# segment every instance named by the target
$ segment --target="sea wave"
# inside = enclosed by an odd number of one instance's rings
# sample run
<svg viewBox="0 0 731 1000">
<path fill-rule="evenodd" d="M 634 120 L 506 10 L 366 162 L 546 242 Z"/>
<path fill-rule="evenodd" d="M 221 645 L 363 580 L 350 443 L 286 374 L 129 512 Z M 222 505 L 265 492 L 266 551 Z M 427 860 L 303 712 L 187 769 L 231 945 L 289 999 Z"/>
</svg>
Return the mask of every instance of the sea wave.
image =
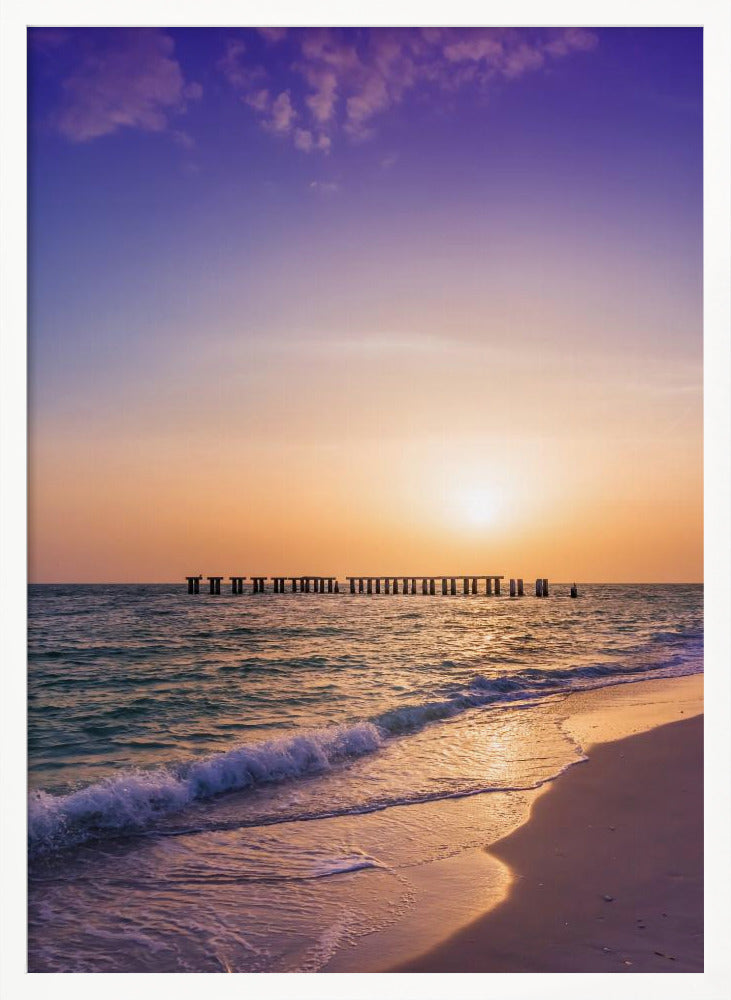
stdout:
<svg viewBox="0 0 731 1000">
<path fill-rule="evenodd" d="M 337 726 L 301 733 L 291 737 L 245 745 L 191 762 L 149 770 L 126 770 L 66 795 L 55 796 L 38 789 L 29 796 L 28 833 L 31 856 L 47 853 L 103 836 L 134 832 L 148 828 L 157 818 L 182 809 L 193 802 L 231 791 L 239 791 L 264 783 L 272 783 L 327 771 L 339 762 L 371 753 L 381 745 L 383 737 L 375 725 L 366 722 L 348 726 Z"/>
<path fill-rule="evenodd" d="M 57 796 L 38 789 L 29 795 L 28 820 L 29 849 L 32 857 L 49 854 L 97 838 L 146 831 L 158 820 L 194 803 L 229 792 L 325 773 L 337 766 L 378 751 L 388 740 L 405 736 L 469 710 L 493 705 L 536 702 L 577 689 L 627 683 L 642 679 L 692 673 L 700 669 L 698 657 L 701 648 L 694 644 L 654 665 L 644 659 L 636 663 L 600 662 L 552 671 L 529 669 L 492 678 L 477 673 L 466 688 L 448 693 L 443 698 L 407 704 L 357 723 L 304 731 L 288 737 L 240 745 L 231 750 L 182 763 L 175 763 L 149 770 L 125 770 L 70 793 Z"/>
</svg>

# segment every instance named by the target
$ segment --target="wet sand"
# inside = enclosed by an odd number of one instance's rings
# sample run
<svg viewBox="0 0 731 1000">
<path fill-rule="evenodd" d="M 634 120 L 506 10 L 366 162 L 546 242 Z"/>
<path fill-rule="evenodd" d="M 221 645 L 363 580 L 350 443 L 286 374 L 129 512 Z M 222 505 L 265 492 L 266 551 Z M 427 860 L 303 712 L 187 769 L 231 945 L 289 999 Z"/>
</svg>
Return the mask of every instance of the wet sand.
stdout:
<svg viewBox="0 0 731 1000">
<path fill-rule="evenodd" d="M 390 970 L 416 972 L 701 972 L 703 968 L 703 722 L 698 699 L 676 713 L 694 716 L 588 748 L 588 761 L 574 766 L 537 796 L 528 822 L 489 848 L 489 853 L 509 867 L 514 878 L 504 901 L 430 951 Z M 654 696 L 641 708 L 621 704 L 638 693 L 606 693 L 607 704 L 577 703 L 577 712 L 567 726 L 587 747 L 594 729 L 599 737 L 624 735 L 630 718 L 629 732 L 648 728 Z M 672 687 L 702 696 L 702 677 L 683 679 Z"/>
</svg>

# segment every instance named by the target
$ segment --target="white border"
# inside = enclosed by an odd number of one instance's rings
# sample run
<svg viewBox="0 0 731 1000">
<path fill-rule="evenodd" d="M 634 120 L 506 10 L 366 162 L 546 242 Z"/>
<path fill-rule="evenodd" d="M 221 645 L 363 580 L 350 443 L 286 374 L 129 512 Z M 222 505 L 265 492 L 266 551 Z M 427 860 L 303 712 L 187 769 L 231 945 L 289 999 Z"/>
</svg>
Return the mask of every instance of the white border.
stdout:
<svg viewBox="0 0 731 1000">
<path fill-rule="evenodd" d="M 728 938 L 731 825 L 729 792 L 731 669 L 728 617 L 731 605 L 729 512 L 731 501 L 729 483 L 730 275 L 729 231 L 731 14 L 724 0 L 587 2 L 436 3 L 323 3 L 243 3 L 221 0 L 161 2 L 157 0 L 110 0 L 106 3 L 4 0 L 0 12 L 0 432 L 0 584 L 3 769 L 0 778 L 0 874 L 2 878 L 2 911 L 0 915 L 0 993 L 9 1000 L 44 996 L 95 997 L 100 990 L 115 998 L 131 991 L 143 998 L 167 986 L 179 999 L 196 996 L 202 989 L 220 996 L 251 996 L 368 997 L 374 989 L 402 996 L 439 997 L 456 988 L 466 998 L 490 993 L 500 997 L 612 997 L 617 995 L 710 998 L 726 996 L 729 985 Z M 704 29 L 705 131 L 705 555 L 706 607 L 706 863 L 707 881 L 706 972 L 699 976 L 635 975 L 631 983 L 610 974 L 536 975 L 381 975 L 376 982 L 369 975 L 245 975 L 199 982 L 200 974 L 181 975 L 164 985 L 159 975 L 104 975 L 98 984 L 95 975 L 25 975 L 25 759 L 26 481 L 25 462 L 26 278 L 25 33 L 27 25 L 86 25 L 391 24 L 641 26 L 703 25 Z"/>
</svg>

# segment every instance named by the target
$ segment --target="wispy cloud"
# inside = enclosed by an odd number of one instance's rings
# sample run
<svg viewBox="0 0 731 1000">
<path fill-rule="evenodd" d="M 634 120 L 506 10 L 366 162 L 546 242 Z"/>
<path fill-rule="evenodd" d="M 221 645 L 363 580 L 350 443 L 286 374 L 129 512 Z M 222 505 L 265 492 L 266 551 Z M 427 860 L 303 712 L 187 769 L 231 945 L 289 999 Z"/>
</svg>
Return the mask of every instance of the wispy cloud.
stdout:
<svg viewBox="0 0 731 1000">
<path fill-rule="evenodd" d="M 593 49 L 598 42 L 595 33 L 583 28 L 536 29 L 474 28 L 334 29 L 259 29 L 272 49 L 281 53 L 280 65 L 288 78 L 301 84 L 286 91 L 289 104 L 278 128 L 275 122 L 275 99 L 262 102 L 263 80 L 270 76 L 262 64 L 257 64 L 239 38 L 229 39 L 223 70 L 231 85 L 242 92 L 242 100 L 259 114 L 263 127 L 288 136 L 301 152 L 328 152 L 337 133 L 343 132 L 352 140 L 363 140 L 372 136 L 376 120 L 402 101 L 407 93 L 419 87 L 429 88 L 433 95 L 452 93 L 467 85 L 480 92 L 488 91 L 497 80 L 514 80 L 526 74 L 540 71 L 553 61 Z"/>
<path fill-rule="evenodd" d="M 331 195 L 337 193 L 340 189 L 340 185 L 336 182 L 314 180 L 309 183 L 309 189 L 316 194 L 325 195 Z"/>
<path fill-rule="evenodd" d="M 70 66 L 61 83 L 62 95 L 61 106 L 54 118 L 54 123 L 59 132 L 71 141 L 82 142 L 113 133 L 122 128 L 134 128 L 152 132 L 168 130 L 171 117 L 184 113 L 189 103 L 202 97 L 202 87 L 196 82 L 186 82 L 178 60 L 174 57 L 174 41 L 163 31 L 152 27 L 101 31 L 69 31 L 41 36 L 41 51 L 52 40 L 55 48 L 63 48 Z M 176 130 L 174 136 L 178 142 L 185 133 Z"/>
</svg>

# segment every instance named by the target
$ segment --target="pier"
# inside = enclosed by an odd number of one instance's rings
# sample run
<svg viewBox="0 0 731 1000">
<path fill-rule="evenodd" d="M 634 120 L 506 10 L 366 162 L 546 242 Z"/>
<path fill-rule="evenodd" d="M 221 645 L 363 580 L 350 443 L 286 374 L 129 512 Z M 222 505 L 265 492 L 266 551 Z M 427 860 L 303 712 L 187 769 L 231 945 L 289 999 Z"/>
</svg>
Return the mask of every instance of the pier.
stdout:
<svg viewBox="0 0 731 1000">
<path fill-rule="evenodd" d="M 463 594 L 478 594 L 478 581 L 485 581 L 485 595 L 492 595 L 493 589 L 496 596 L 500 596 L 500 581 L 505 578 L 501 575 L 477 575 L 450 574 L 431 576 L 368 576 L 364 575 L 346 576 L 346 581 L 349 585 L 349 593 L 354 594 L 372 593 L 381 594 L 381 583 L 385 594 L 417 594 L 420 590 L 423 595 L 436 595 L 436 581 L 440 581 L 442 595 L 457 595 L 457 581 L 461 581 L 461 590 Z"/>
<path fill-rule="evenodd" d="M 392 595 L 453 596 L 475 596 L 481 593 L 489 597 L 500 597 L 503 575 L 488 574 L 398 575 L 354 575 L 345 577 L 346 591 L 353 595 Z M 250 581 L 250 587 L 245 592 L 258 595 L 266 593 L 341 594 L 338 576 L 305 575 L 281 576 L 251 575 L 228 576 L 232 595 L 243 595 L 245 582 Z M 525 596 L 524 578 L 509 578 L 509 598 L 521 598 Z M 201 594 L 200 583 L 205 577 L 199 574 L 186 576 L 188 594 Z M 535 597 L 542 598 L 549 597 L 549 582 L 547 578 L 535 578 Z M 207 576 L 210 595 L 220 596 L 222 576 Z"/>
</svg>

